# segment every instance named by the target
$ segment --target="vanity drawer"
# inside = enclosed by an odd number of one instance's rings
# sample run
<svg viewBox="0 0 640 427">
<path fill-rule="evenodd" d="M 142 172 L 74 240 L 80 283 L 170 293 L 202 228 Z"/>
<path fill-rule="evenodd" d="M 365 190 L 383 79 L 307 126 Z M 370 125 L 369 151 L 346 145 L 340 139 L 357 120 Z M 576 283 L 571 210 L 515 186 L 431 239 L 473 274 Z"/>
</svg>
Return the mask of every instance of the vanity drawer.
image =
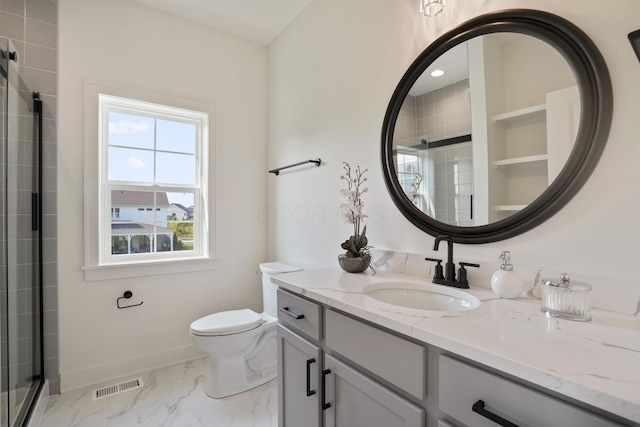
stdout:
<svg viewBox="0 0 640 427">
<path fill-rule="evenodd" d="M 494 427 L 498 424 L 487 417 L 474 411 L 473 407 L 482 412 L 483 401 L 485 410 L 519 426 L 553 427 L 562 425 L 587 427 L 594 426 L 614 426 L 618 425 L 591 412 L 496 375 L 441 354 L 439 361 L 439 404 L 440 410 L 464 425 L 476 427 Z"/>
<path fill-rule="evenodd" d="M 419 399 L 423 399 L 426 392 L 426 348 L 389 333 L 330 310 L 325 310 L 325 342 L 328 347 L 348 359 Z"/>
<path fill-rule="evenodd" d="M 281 323 L 289 326 L 295 330 L 300 332 L 318 341 L 321 339 L 321 314 L 322 310 L 320 305 L 280 289 L 278 289 L 277 295 L 278 318 Z"/>
</svg>

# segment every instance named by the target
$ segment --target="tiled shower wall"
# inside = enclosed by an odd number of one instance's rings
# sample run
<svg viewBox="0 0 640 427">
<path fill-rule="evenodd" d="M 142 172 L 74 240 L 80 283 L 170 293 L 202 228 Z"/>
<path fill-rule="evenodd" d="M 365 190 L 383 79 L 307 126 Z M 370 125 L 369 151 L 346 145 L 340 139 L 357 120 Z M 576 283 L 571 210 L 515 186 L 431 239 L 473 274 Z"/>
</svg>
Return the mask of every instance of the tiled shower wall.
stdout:
<svg viewBox="0 0 640 427">
<path fill-rule="evenodd" d="M 429 142 L 455 137 L 471 133 L 471 122 L 469 88 L 469 81 L 466 79 L 461 81 L 415 97 L 416 128 L 418 144 L 422 138 Z"/>
<path fill-rule="evenodd" d="M 473 226 L 472 210 L 473 178 L 472 142 L 463 142 L 429 150 L 433 158 L 435 189 L 435 218 L 440 221 L 449 224 L 461 226 Z"/>
<path fill-rule="evenodd" d="M 398 116 L 394 137 L 394 145 L 408 147 L 465 135 L 471 134 L 471 121 L 469 87 L 469 81 L 467 79 L 415 97 L 409 95 L 403 104 Z M 440 221 L 455 225 L 466 226 L 473 225 L 471 214 L 471 196 L 473 192 L 473 167 L 471 142 L 464 142 L 431 149 L 418 151 L 422 157 L 423 167 L 427 172 L 422 185 L 429 186 L 429 197 L 435 206 L 435 218 Z"/>
<path fill-rule="evenodd" d="M 0 0 L 0 43 L 5 47 L 7 38 L 11 39 L 18 52 L 18 63 L 22 68 L 23 78 L 32 91 L 39 92 L 43 103 L 43 221 L 42 230 L 44 241 L 43 259 L 44 283 L 44 340 L 45 378 L 49 380 L 50 394 L 58 394 L 60 389 L 59 374 L 57 276 L 57 216 L 56 193 L 57 186 L 56 175 L 57 160 L 56 131 L 57 103 L 57 0 Z"/>
<path fill-rule="evenodd" d="M 394 147 L 399 146 L 409 147 L 420 144 L 423 140 L 430 142 L 446 139 L 471 133 L 471 121 L 469 87 L 469 81 L 466 79 L 461 81 L 427 93 L 416 96 L 408 95 L 403 104 L 399 113 L 394 135 Z"/>
</svg>

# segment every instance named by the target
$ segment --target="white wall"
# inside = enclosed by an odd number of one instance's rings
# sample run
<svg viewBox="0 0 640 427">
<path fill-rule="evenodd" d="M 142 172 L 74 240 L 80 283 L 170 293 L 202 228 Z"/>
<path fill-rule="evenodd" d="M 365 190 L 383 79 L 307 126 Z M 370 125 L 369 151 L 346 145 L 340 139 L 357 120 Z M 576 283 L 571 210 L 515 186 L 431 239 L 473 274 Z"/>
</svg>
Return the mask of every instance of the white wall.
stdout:
<svg viewBox="0 0 640 427">
<path fill-rule="evenodd" d="M 65 0 L 59 2 L 59 91 L 58 158 L 60 365 L 63 390 L 198 355 L 191 343 L 187 329 L 192 320 L 214 311 L 247 306 L 261 310 L 257 263 L 274 258 L 307 268 L 336 265 L 336 257 L 352 228 L 340 220 L 338 189 L 343 160 L 369 169 L 369 192 L 365 196 L 369 241 L 378 248 L 429 254 L 434 239 L 413 226 L 395 208 L 384 185 L 380 164 L 380 133 L 384 113 L 395 86 L 410 63 L 435 38 L 461 22 L 479 14 L 505 8 L 534 7 L 561 15 L 581 27 L 597 44 L 611 68 L 615 99 L 613 125 L 609 142 L 598 167 L 582 192 L 552 219 L 524 235 L 501 242 L 482 245 L 456 245 L 456 258 L 494 261 L 501 250 L 511 250 L 517 263 L 623 279 L 639 288 L 635 268 L 639 231 L 633 227 L 640 216 L 640 198 L 636 194 L 639 178 L 634 166 L 640 163 L 640 122 L 636 119 L 640 94 L 640 66 L 625 36 L 639 27 L 640 2 L 623 0 L 607 10 L 585 1 L 519 0 L 450 1 L 443 15 L 429 19 L 418 15 L 416 0 L 315 0 L 268 49 L 169 16 L 126 0 Z M 221 268 L 211 272 L 86 283 L 83 274 L 83 85 L 88 80 L 216 105 L 216 245 Z M 268 169 L 321 156 L 323 166 L 291 169 L 276 176 L 265 173 Z M 117 311 L 114 300 L 128 289 L 145 304 L 135 309 Z"/>
<path fill-rule="evenodd" d="M 257 214 L 266 203 L 266 141 L 267 51 L 265 47 L 234 38 L 125 0 L 64 0 L 59 3 L 59 93 L 59 143 L 58 160 L 60 360 L 62 390 L 174 362 L 200 354 L 191 343 L 188 328 L 192 320 L 219 310 L 248 307 L 261 311 L 260 279 L 256 272 L 266 253 L 266 225 Z M 119 281 L 85 282 L 83 274 L 83 113 L 83 93 L 85 80 L 216 105 L 215 163 L 210 170 L 216 180 L 215 199 L 216 252 L 220 262 L 218 270 L 175 275 L 153 276 Z M 132 302 L 145 301 L 141 307 L 124 310 L 116 309 L 116 300 L 126 289 L 134 292 Z"/>
<path fill-rule="evenodd" d="M 381 172 L 380 137 L 383 118 L 392 93 L 404 72 L 418 54 L 434 39 L 462 22 L 480 14 L 501 9 L 531 7 L 555 13 L 573 22 L 589 35 L 601 51 L 610 68 L 615 99 L 612 129 L 607 146 L 596 170 L 583 189 L 559 214 L 526 234 L 501 242 L 478 245 L 456 245 L 455 254 L 459 258 L 494 262 L 501 250 L 511 250 L 515 263 L 604 277 L 598 286 L 607 286 L 618 281 L 604 278 L 622 278 L 627 286 L 640 290 L 637 270 L 640 234 L 637 224 L 640 217 L 639 174 L 637 166 L 640 162 L 640 122 L 637 118 L 640 107 L 640 65 L 627 39 L 628 33 L 639 28 L 640 1 L 620 0 L 614 7 L 602 9 L 595 1 L 518 0 L 450 1 L 442 14 L 434 18 L 424 18 L 418 12 L 418 2 L 414 0 L 315 0 L 269 48 L 269 167 L 319 156 L 324 161 L 320 168 L 298 169 L 269 181 L 269 252 L 271 256 L 306 268 L 337 265 L 336 256 L 342 251 L 339 245 L 350 235 L 350 226 L 339 219 L 338 207 L 342 201 L 337 191 L 343 160 L 369 169 L 369 193 L 365 194 L 365 212 L 369 215 L 367 231 L 370 243 L 378 248 L 417 253 L 432 253 L 433 238 L 409 223 L 395 208 L 385 187 Z"/>
</svg>

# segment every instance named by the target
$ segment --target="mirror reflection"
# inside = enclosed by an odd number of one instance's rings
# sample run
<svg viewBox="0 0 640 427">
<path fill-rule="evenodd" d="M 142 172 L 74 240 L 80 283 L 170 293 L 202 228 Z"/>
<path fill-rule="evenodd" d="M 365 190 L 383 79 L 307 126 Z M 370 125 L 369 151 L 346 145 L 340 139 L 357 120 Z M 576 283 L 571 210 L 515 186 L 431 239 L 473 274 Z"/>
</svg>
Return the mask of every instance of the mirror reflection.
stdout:
<svg viewBox="0 0 640 427">
<path fill-rule="evenodd" d="M 397 178 L 407 198 L 425 214 L 443 223 L 459 226 L 480 226 L 502 220 L 525 207 L 543 193 L 562 169 L 572 150 L 580 123 L 580 97 L 575 76 L 565 59 L 551 46 L 538 38 L 523 34 L 500 32 L 480 36 L 451 48 L 430 65 L 415 83 L 404 101 L 396 122 L 393 137 L 393 152 Z"/>
</svg>

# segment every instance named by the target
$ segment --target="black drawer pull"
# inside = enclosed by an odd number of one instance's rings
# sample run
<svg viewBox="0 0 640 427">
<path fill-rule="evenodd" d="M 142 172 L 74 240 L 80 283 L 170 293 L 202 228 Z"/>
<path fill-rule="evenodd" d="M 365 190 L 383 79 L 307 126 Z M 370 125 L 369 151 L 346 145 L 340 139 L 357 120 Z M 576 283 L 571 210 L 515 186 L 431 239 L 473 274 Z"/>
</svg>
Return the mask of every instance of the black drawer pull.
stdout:
<svg viewBox="0 0 640 427">
<path fill-rule="evenodd" d="M 325 410 L 331 407 L 331 403 L 326 403 L 326 376 L 331 373 L 331 369 L 327 369 L 322 371 L 322 394 L 322 409 Z"/>
<path fill-rule="evenodd" d="M 297 320 L 303 319 L 305 317 L 304 314 L 296 314 L 290 311 L 288 307 L 282 307 L 278 310 L 281 312 Z"/>
<path fill-rule="evenodd" d="M 313 359 L 308 359 L 306 362 L 306 393 L 307 397 L 311 396 L 316 394 L 316 391 L 310 389 L 310 365 L 316 362 L 316 360 L 312 358 Z"/>
<path fill-rule="evenodd" d="M 518 425 L 511 422 L 485 409 L 485 403 L 483 400 L 479 400 L 473 404 L 472 409 L 475 412 L 504 427 L 518 427 Z"/>
</svg>

